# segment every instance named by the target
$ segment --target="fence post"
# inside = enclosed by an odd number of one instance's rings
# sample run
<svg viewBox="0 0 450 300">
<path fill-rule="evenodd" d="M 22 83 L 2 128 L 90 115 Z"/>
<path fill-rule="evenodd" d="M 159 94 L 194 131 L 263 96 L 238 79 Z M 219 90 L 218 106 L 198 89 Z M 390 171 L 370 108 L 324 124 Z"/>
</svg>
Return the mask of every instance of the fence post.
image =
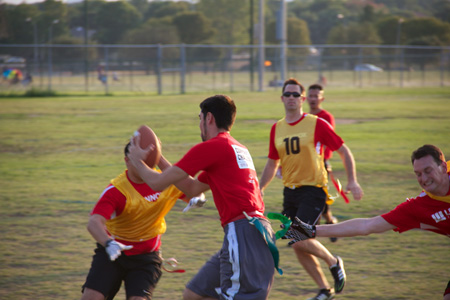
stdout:
<svg viewBox="0 0 450 300">
<path fill-rule="evenodd" d="M 444 64 L 445 60 L 444 59 L 444 50 L 441 50 L 440 59 L 440 86 L 443 87 L 444 85 Z"/>
<path fill-rule="evenodd" d="M 400 87 L 403 87 L 403 80 L 404 64 L 404 49 L 402 48 L 400 52 L 400 67 L 399 65 L 400 71 Z"/>
<path fill-rule="evenodd" d="M 108 46 L 106 46 L 104 47 L 105 63 L 105 77 L 106 75 L 105 84 L 105 95 L 107 95 L 109 91 L 108 80 L 109 69 L 108 64 Z"/>
<path fill-rule="evenodd" d="M 181 44 L 180 49 L 180 93 L 183 94 L 185 93 L 185 82 L 186 64 L 186 55 L 185 44 Z"/>
<path fill-rule="evenodd" d="M 161 79 L 162 73 L 162 48 L 161 44 L 158 44 L 157 51 L 157 80 L 158 94 L 161 95 L 162 93 L 162 77 Z"/>
</svg>

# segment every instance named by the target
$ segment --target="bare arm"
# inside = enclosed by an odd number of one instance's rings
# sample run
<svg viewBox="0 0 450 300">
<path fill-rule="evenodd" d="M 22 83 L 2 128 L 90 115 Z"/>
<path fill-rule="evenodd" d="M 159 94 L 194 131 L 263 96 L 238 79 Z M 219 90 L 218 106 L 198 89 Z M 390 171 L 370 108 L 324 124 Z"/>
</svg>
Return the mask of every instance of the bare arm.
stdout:
<svg viewBox="0 0 450 300">
<path fill-rule="evenodd" d="M 104 246 L 105 246 L 107 241 L 111 239 L 111 238 L 107 233 L 105 225 L 106 223 L 106 219 L 102 216 L 97 214 L 93 214 L 90 218 L 88 222 L 87 229 L 94 239 L 100 244 Z"/>
<path fill-rule="evenodd" d="M 323 225 L 316 225 L 316 237 L 347 237 L 367 235 L 374 233 L 381 233 L 386 231 L 391 230 L 397 227 L 387 222 L 382 216 L 378 216 L 371 218 L 358 218 L 349 220 L 335 224 Z"/>
<path fill-rule="evenodd" d="M 268 158 L 268 159 L 260 179 L 260 187 L 261 193 L 262 195 L 264 190 L 271 181 L 275 175 L 278 167 L 279 160 L 275 160 Z"/>
<path fill-rule="evenodd" d="M 347 183 L 346 192 L 350 191 L 352 193 L 355 200 L 361 200 L 363 196 L 363 191 L 358 182 L 357 183 L 356 169 L 355 162 L 352 154 L 349 148 L 344 144 L 337 150 L 340 156 L 347 173 Z"/>
<path fill-rule="evenodd" d="M 184 193 L 186 197 L 182 199 L 184 201 L 188 203 L 190 198 L 198 196 L 202 193 L 210 189 L 209 185 L 205 184 L 190 176 L 189 176 L 176 183 L 174 183 L 176 187 Z M 158 165 L 161 170 L 166 170 L 173 165 L 162 155 L 161 156 L 160 161 Z"/>
</svg>

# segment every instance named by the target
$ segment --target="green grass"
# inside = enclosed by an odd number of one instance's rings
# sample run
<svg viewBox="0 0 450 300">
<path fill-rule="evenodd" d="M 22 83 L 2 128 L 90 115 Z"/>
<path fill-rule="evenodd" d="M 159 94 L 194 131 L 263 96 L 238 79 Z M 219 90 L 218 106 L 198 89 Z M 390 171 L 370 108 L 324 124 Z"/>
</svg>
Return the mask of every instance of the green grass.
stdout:
<svg viewBox="0 0 450 300">
<path fill-rule="evenodd" d="M 174 163 L 192 146 L 200 141 L 198 125 L 199 102 L 211 94 L 199 93 L 191 95 L 83 97 L 0 98 L 0 225 L 1 229 L 0 258 L 0 299 L 80 299 L 80 290 L 90 265 L 94 242 L 86 229 L 90 211 L 109 180 L 123 170 L 123 147 L 134 131 L 142 124 L 150 125 L 162 140 L 164 155 Z M 362 201 L 345 204 L 340 198 L 331 209 L 340 220 L 358 217 L 369 217 L 388 211 L 409 197 L 417 195 L 420 190 L 413 173 L 409 159 L 411 152 L 425 143 L 437 144 L 450 158 L 450 122 L 448 118 L 450 88 L 373 88 L 353 89 L 337 87 L 327 89 L 325 107 L 337 118 L 337 131 L 351 148 L 357 163 L 358 177 L 366 195 Z M 349 283 L 337 299 L 440 299 L 450 276 L 448 269 L 450 244 L 448 237 L 415 231 L 402 234 L 392 232 L 364 237 L 342 238 L 336 243 L 321 239 L 331 252 L 344 258 Z M 163 254 L 165 258 L 176 257 L 187 272 L 183 274 L 164 274 L 156 290 L 154 299 L 180 299 L 185 284 L 221 245 L 222 232 L 213 201 L 209 201 L 205 208 L 182 213 L 183 203 L 179 201 L 167 218 L 168 230 L 163 239 Z M 261 93 L 232 93 L 238 108 L 237 121 L 231 133 L 250 149 L 259 175 L 265 165 L 271 124 L 284 114 L 278 90 Z M 284 276 L 276 275 L 270 299 L 305 299 L 316 294 L 316 286 L 298 263 L 291 249 L 282 241 L 278 243 Z M 281 181 L 275 178 L 266 191 L 266 211 L 281 211 Z M 346 180 L 341 161 L 336 154 L 331 160 L 336 174 L 344 184 Z M 332 282 L 329 272 L 324 269 L 327 279 Z M 122 290 L 119 299 L 125 299 Z"/>
</svg>

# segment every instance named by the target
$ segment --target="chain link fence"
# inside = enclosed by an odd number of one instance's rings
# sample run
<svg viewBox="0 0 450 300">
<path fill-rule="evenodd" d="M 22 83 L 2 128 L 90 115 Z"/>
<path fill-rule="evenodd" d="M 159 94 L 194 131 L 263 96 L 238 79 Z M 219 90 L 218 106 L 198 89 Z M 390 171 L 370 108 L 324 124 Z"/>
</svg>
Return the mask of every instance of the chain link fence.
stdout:
<svg viewBox="0 0 450 300">
<path fill-rule="evenodd" d="M 450 85 L 450 47 L 401 46 L 344 45 L 288 46 L 284 49 L 278 45 L 254 46 L 229 45 L 58 45 L 38 44 L 40 45 L 0 45 L 0 63 L 3 71 L 0 92 L 25 91 L 32 88 L 60 93 L 109 94 L 114 93 L 163 94 L 203 92 L 207 91 L 222 92 L 249 91 L 261 91 L 278 88 L 287 77 L 295 77 L 306 85 L 318 82 L 328 86 L 341 87 L 381 87 L 430 86 L 437 87 Z M 281 73 L 282 68 L 286 70 L 286 74 Z"/>
</svg>

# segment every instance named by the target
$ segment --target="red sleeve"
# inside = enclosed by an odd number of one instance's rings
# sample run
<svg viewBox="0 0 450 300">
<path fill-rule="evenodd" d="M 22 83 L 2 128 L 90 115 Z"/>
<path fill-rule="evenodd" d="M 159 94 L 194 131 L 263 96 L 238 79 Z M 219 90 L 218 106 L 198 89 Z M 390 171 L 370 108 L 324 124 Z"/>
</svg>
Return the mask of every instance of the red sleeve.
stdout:
<svg viewBox="0 0 450 300">
<path fill-rule="evenodd" d="M 203 142 L 196 145 L 189 150 L 175 165 L 191 176 L 194 177 L 199 171 L 203 170 L 207 171 L 207 169 L 213 165 L 215 160 L 218 158 L 213 154 L 217 153 L 212 149 L 208 148 L 211 143 Z"/>
<path fill-rule="evenodd" d="M 341 137 L 336 134 L 334 130 L 331 126 L 331 124 L 320 118 L 318 118 L 316 123 L 315 138 L 315 143 L 316 145 L 318 141 L 319 142 L 324 146 L 328 147 L 331 151 L 335 151 L 339 149 L 344 143 L 344 142 Z"/>
<path fill-rule="evenodd" d="M 275 134 L 276 124 L 277 123 L 273 124 L 272 129 L 271 127 L 269 146 L 269 151 L 268 158 L 275 160 L 279 160 L 279 155 L 275 145 Z"/>
<path fill-rule="evenodd" d="M 115 212 L 116 216 L 121 214 L 125 206 L 126 202 L 126 197 L 112 185 L 110 184 L 104 191 L 101 196 L 91 213 L 91 215 L 96 214 L 103 216 L 107 220 L 111 219 L 111 217 Z"/>
<path fill-rule="evenodd" d="M 207 184 L 209 184 L 208 181 L 208 177 L 206 173 L 207 172 L 201 172 L 197 178 L 200 182 Z"/>
<path fill-rule="evenodd" d="M 400 204 L 394 209 L 387 213 L 381 215 L 387 222 L 397 227 L 394 231 L 401 233 L 409 230 L 415 228 L 420 228 L 420 222 L 414 218 L 414 214 L 410 213 L 410 201 L 407 201 Z"/>
<path fill-rule="evenodd" d="M 322 118 L 324 119 L 329 123 L 330 123 L 333 129 L 335 128 L 335 123 L 334 116 L 330 113 L 328 111 L 322 110 L 317 116 Z"/>
</svg>

